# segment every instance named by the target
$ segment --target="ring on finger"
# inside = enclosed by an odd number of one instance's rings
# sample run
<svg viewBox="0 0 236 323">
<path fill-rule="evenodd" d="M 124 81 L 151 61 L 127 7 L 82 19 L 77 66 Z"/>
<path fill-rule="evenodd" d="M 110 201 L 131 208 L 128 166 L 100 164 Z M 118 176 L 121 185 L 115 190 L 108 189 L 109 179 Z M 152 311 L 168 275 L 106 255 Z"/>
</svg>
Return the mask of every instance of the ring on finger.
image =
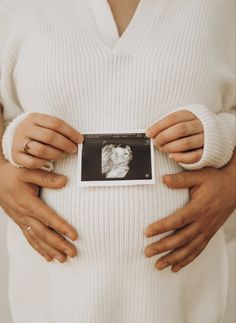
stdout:
<svg viewBox="0 0 236 323">
<path fill-rule="evenodd" d="M 25 153 L 28 154 L 29 152 L 29 147 L 30 149 L 29 144 L 32 140 L 33 141 L 32 139 L 29 139 L 25 141 L 23 148 Z"/>
</svg>

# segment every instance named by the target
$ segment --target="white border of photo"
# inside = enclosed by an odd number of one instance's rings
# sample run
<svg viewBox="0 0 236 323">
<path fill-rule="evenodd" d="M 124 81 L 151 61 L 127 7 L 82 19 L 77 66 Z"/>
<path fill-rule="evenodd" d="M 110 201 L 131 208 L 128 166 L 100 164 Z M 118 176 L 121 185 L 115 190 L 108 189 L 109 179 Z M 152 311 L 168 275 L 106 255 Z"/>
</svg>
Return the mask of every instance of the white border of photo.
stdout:
<svg viewBox="0 0 236 323">
<path fill-rule="evenodd" d="M 151 169 L 152 177 L 151 179 L 135 180 L 108 180 L 100 181 L 102 180 L 96 181 L 83 181 L 81 180 L 82 170 L 82 157 L 83 143 L 79 144 L 78 147 L 78 176 L 77 185 L 79 188 L 84 187 L 88 187 L 109 186 L 119 186 L 136 185 L 155 184 L 155 172 L 154 151 L 154 147 L 153 140 L 151 137 L 150 141 L 151 161 Z M 97 132 L 88 132 L 84 131 L 83 133 L 87 135 L 112 134 L 110 135 L 117 134 L 127 134 L 144 133 L 145 135 L 146 130 L 142 129 L 133 129 L 135 130 L 131 130 L 123 131 L 125 130 L 109 132 L 107 131 Z"/>
</svg>

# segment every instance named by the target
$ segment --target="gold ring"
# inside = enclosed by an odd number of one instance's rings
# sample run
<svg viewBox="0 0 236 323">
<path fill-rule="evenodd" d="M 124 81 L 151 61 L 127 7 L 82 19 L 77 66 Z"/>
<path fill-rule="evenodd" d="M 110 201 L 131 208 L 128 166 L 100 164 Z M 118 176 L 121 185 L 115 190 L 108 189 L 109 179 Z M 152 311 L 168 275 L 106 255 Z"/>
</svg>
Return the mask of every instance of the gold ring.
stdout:
<svg viewBox="0 0 236 323">
<path fill-rule="evenodd" d="M 29 145 L 28 147 L 29 143 L 33 140 L 31 139 L 27 140 L 24 144 L 23 149 L 24 147 L 24 151 L 27 155 L 29 152 Z"/>
</svg>

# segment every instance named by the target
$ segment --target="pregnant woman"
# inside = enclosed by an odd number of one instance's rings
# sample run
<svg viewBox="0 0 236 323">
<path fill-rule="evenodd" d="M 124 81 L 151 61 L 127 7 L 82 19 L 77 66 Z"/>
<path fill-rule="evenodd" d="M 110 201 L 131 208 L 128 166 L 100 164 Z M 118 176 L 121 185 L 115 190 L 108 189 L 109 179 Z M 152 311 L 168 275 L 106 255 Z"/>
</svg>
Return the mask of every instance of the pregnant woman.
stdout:
<svg viewBox="0 0 236 323">
<path fill-rule="evenodd" d="M 6 124 L 14 121 L 16 117 L 35 110 L 38 114 L 31 114 L 31 123 L 47 130 L 39 142 L 49 141 L 55 149 L 55 138 L 61 151 L 68 153 L 64 158 L 59 157 L 54 164 L 54 172 L 66 175 L 68 179 L 67 185 L 59 190 L 41 189 L 41 198 L 65 220 L 67 225 L 53 214 L 44 223 L 56 222 L 50 236 L 58 231 L 62 234 L 72 233 L 71 239 L 75 241 L 65 253 L 70 256 L 63 264 L 55 261 L 47 262 L 28 245 L 25 236 L 29 239 L 39 227 L 35 222 L 25 230 L 24 235 L 14 221 L 8 222 L 8 248 L 10 260 L 9 285 L 9 295 L 14 323 L 200 323 L 221 323 L 226 299 L 227 278 L 227 265 L 223 229 L 218 230 L 207 247 L 194 261 L 176 274 L 169 270 L 159 271 L 155 265 L 159 255 L 144 254 L 146 247 L 157 240 L 156 236 L 148 237 L 144 234 L 146 228 L 160 220 L 182 207 L 189 201 L 188 189 L 170 189 L 161 180 L 165 174 L 182 172 L 182 166 L 160 149 L 155 149 L 156 185 L 77 188 L 77 155 L 72 151 L 82 140 L 81 134 L 87 132 L 110 132 L 131 129 L 148 129 L 152 123 L 179 108 L 195 109 L 200 116 L 207 106 L 225 122 L 225 138 L 211 136 L 210 152 L 216 146 L 220 163 L 218 167 L 226 163 L 232 153 L 228 143 L 227 130 L 231 129 L 230 122 L 232 109 L 235 105 L 234 52 L 234 1 L 161 1 L 147 0 L 135 1 L 57 0 L 0 0 L 0 25 L 1 101 L 4 107 L 4 120 Z M 35 141 L 13 149 L 31 150 Z M 204 135 L 217 133 L 211 123 Z M 153 136 L 157 135 L 159 122 L 150 129 Z M 48 130 L 57 132 L 57 136 L 48 139 Z M 46 113 L 61 119 L 54 123 Z M 18 158 L 18 162 L 27 166 L 27 161 Z M 36 214 L 38 210 L 30 209 L 28 215 Z M 29 135 L 36 136 L 42 133 L 42 129 Z M 163 229 L 159 239 L 168 235 Z M 36 168 L 46 164 L 43 160 Z M 30 128 L 22 127 L 21 133 Z M 37 166 L 30 161 L 29 167 Z M 158 146 L 162 146 L 158 137 Z"/>
</svg>

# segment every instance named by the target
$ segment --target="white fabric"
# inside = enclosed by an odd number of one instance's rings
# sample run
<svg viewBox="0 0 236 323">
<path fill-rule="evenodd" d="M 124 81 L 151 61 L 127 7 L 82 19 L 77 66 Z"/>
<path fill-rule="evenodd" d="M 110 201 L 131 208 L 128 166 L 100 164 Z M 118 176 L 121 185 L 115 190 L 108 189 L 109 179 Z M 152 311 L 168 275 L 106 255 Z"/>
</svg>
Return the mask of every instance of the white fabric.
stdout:
<svg viewBox="0 0 236 323">
<path fill-rule="evenodd" d="M 4 119 L 8 123 L 21 113 L 35 110 L 52 114 L 63 119 L 81 132 L 147 129 L 155 120 L 176 109 L 194 104 L 205 106 L 214 113 L 230 113 L 235 104 L 235 25 L 235 14 L 234 1 L 208 0 L 154 1 L 145 11 L 141 5 L 133 22 L 119 40 L 115 32 L 114 20 L 109 19 L 103 5 L 99 11 L 94 10 L 94 3 L 87 0 L 30 0 L 0 0 L 0 41 L 1 77 L 0 84 L 1 100 L 5 108 Z M 10 261 L 9 282 L 9 298 L 14 323 L 200 323 L 221 323 L 225 306 L 227 289 L 227 262 L 224 237 L 221 230 L 214 236 L 204 251 L 192 264 L 175 275 L 169 269 L 159 272 L 154 266 L 158 256 L 147 258 L 144 254 L 145 247 L 161 237 L 145 238 L 144 233 L 147 225 L 164 217 L 186 204 L 189 198 L 188 189 L 176 190 L 169 189 L 162 183 L 162 176 L 168 173 L 180 172 L 184 169 L 159 151 L 155 149 L 156 185 L 77 188 L 77 157 L 69 154 L 65 159 L 55 162 L 54 170 L 67 176 L 68 182 L 65 188 L 58 190 L 42 189 L 41 198 L 78 230 L 79 239 L 75 243 L 78 249 L 78 257 L 63 264 L 46 262 L 30 247 L 21 232 L 11 220 L 8 224 L 8 249 Z M 97 25 L 100 20 L 97 15 L 103 15 L 107 22 L 107 32 L 111 31 L 109 44 L 104 41 L 106 37 Z M 146 32 L 137 33 L 141 23 Z"/>
</svg>

